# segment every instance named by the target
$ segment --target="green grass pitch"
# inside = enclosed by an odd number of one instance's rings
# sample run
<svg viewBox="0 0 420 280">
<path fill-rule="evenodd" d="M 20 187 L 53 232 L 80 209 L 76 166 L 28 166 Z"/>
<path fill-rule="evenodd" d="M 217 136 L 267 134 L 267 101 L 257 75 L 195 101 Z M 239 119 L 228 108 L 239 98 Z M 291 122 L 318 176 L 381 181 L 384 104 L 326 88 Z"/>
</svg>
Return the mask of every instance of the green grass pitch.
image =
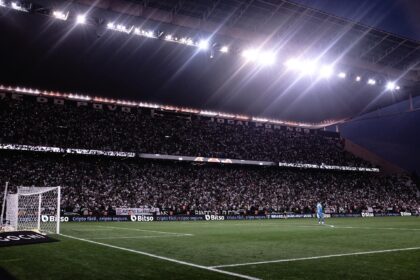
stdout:
<svg viewBox="0 0 420 280">
<path fill-rule="evenodd" d="M 318 225 L 314 219 L 305 219 L 242 221 L 174 222 L 160 222 L 144 223 L 140 222 L 72 223 L 62 224 L 62 236 L 56 236 L 61 242 L 0 248 L 0 278 L 23 279 L 182 279 L 420 279 L 420 217 L 389 217 L 387 218 L 346 218 L 328 219 L 327 223 L 336 227 Z"/>
</svg>

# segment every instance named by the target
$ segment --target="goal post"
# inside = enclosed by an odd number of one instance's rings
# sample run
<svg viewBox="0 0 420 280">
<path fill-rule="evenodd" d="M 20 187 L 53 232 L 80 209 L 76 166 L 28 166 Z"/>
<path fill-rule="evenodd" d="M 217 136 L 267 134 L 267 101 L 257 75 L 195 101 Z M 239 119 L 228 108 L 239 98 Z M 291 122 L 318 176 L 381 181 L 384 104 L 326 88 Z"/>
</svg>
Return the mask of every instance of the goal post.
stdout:
<svg viewBox="0 0 420 280">
<path fill-rule="evenodd" d="M 42 233 L 59 234 L 60 232 L 60 213 L 61 187 L 18 187 L 16 194 L 7 194 L 6 205 L 6 224 L 4 228 L 8 230 L 20 231 L 25 230 L 35 230 Z"/>
</svg>

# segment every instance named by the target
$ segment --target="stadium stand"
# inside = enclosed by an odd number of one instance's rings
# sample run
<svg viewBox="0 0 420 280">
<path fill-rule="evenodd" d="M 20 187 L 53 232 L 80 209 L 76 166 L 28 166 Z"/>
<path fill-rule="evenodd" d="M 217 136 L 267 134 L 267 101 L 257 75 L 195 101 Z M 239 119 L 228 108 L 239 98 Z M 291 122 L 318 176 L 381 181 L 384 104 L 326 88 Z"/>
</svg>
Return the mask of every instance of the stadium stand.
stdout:
<svg viewBox="0 0 420 280">
<path fill-rule="evenodd" d="M 402 175 L 387 177 L 380 174 L 345 172 L 297 170 L 283 169 L 276 167 L 247 167 L 197 163 L 193 164 L 161 161 L 117 160 L 100 157 L 43 155 L 32 153 L 3 152 L 0 167 L 0 179 L 9 181 L 12 186 L 25 185 L 63 185 L 62 207 L 68 212 L 74 212 L 84 215 L 112 215 L 117 207 L 136 207 L 140 206 L 156 207 L 171 214 L 194 214 L 198 211 L 212 211 L 218 213 L 232 211 L 237 214 L 255 214 L 291 212 L 296 213 L 311 213 L 317 202 L 321 197 L 330 213 L 359 213 L 370 208 L 375 212 L 381 213 L 407 211 L 415 211 L 420 205 L 419 191 L 409 177 Z"/>
<path fill-rule="evenodd" d="M 91 107 L 69 104 L 59 105 L 51 103 L 41 103 L 26 99 L 22 100 L 15 100 L 5 97 L 0 103 L 0 142 L 4 143 L 78 148 L 174 155 L 199 156 L 251 160 L 271 161 L 297 163 L 324 164 L 347 166 L 371 167 L 371 164 L 354 156 L 344 150 L 344 143 L 339 137 L 321 133 L 305 133 L 293 131 L 268 129 L 243 125 L 237 125 L 221 124 L 189 115 L 175 115 L 138 110 L 130 112 L 103 110 L 98 110 Z"/>
</svg>

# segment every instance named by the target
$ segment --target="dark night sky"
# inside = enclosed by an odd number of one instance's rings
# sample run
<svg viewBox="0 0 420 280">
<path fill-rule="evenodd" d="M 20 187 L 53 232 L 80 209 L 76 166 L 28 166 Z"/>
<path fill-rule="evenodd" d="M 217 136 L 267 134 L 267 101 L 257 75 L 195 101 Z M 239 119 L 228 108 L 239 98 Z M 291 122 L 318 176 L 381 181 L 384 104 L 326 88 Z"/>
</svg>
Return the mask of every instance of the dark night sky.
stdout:
<svg viewBox="0 0 420 280">
<path fill-rule="evenodd" d="M 420 175 L 420 135 L 419 131 L 420 119 L 420 111 L 406 113 L 409 106 L 406 101 L 384 109 L 364 115 L 340 127 L 341 135 L 373 151 L 379 155 L 411 172 L 415 171 Z M 333 1 L 323 0 L 292 0 L 299 3 L 371 26 L 416 40 L 420 40 L 420 1 L 414 0 L 337 0 Z M 420 108 L 420 98 L 415 98 L 414 103 L 414 108 Z"/>
<path fill-rule="evenodd" d="M 307 121 L 318 121 L 330 118 L 347 116 L 359 112 L 362 107 L 381 92 L 361 87 L 355 88 L 344 83 L 323 82 L 308 91 L 311 81 L 297 83 L 290 91 L 285 91 L 294 77 L 286 76 L 279 77 L 279 73 L 270 69 L 256 71 L 250 66 L 244 66 L 236 57 L 208 59 L 205 54 L 197 53 L 188 47 L 133 38 L 129 39 L 123 34 L 108 31 L 101 37 L 97 37 L 94 28 L 88 27 L 70 29 L 68 24 L 37 15 L 24 15 L 14 12 L 0 14 L 0 59 L 2 69 L 0 83 L 15 85 L 22 85 L 54 90 L 83 92 L 94 95 L 116 97 L 224 111 Z M 343 135 L 411 171 L 416 169 L 420 174 L 420 134 L 417 127 L 420 122 L 419 112 L 392 119 L 382 118 L 366 121 L 352 122 L 341 127 Z M 389 0 L 294 0 L 297 2 L 394 33 L 420 40 L 420 1 L 412 0 L 393 1 Z M 389 95 L 380 98 L 395 98 Z"/>
<path fill-rule="evenodd" d="M 420 1 L 416 0 L 292 0 L 293 2 L 298 3 L 358 22 L 370 26 L 413 39 L 420 41 Z"/>
</svg>

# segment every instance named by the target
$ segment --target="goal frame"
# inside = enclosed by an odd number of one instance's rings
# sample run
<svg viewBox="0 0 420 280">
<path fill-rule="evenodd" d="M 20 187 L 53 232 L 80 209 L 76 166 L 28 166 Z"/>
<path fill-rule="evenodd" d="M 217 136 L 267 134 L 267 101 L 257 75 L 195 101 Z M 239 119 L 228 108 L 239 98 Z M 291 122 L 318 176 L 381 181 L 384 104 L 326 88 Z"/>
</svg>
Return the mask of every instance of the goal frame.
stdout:
<svg viewBox="0 0 420 280">
<path fill-rule="evenodd" d="M 60 202 L 61 202 L 61 186 L 49 187 L 35 187 L 17 186 L 17 192 L 13 194 L 7 193 L 8 183 L 6 183 L 4 201 L 2 207 L 1 222 L 0 226 L 4 226 L 4 229 L 8 230 L 12 229 L 13 231 L 24 230 L 35 230 L 42 232 L 56 234 L 60 234 L 61 208 Z M 49 209 L 50 210 L 55 208 L 54 215 L 47 215 L 47 221 L 43 221 L 43 210 Z M 50 203 L 46 202 L 46 198 L 42 196 L 54 191 L 53 196 L 57 200 Z M 32 204 L 28 207 L 24 205 L 25 199 L 33 199 Z M 43 228 L 42 223 L 56 223 L 50 228 Z M 9 221 L 9 226 L 4 225 L 3 220 L 4 214 L 6 215 L 6 222 Z M 21 216 L 19 213 L 29 211 L 29 215 L 25 216 Z M 4 209 L 6 204 L 6 212 L 4 213 Z M 53 220 L 49 219 L 53 216 Z"/>
</svg>

